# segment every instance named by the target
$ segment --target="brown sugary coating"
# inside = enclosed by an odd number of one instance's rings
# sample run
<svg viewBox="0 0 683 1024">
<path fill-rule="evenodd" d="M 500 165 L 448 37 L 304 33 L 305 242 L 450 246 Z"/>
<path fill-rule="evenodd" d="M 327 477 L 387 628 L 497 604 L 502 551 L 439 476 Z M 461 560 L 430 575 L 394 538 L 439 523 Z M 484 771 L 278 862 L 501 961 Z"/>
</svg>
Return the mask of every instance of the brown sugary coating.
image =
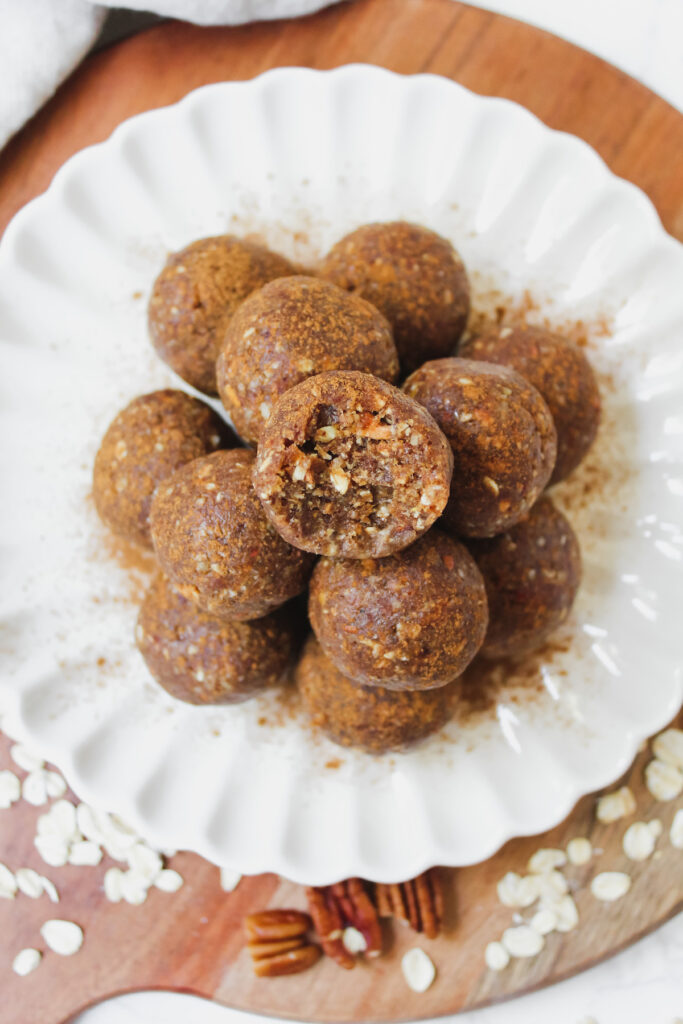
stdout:
<svg viewBox="0 0 683 1024">
<path fill-rule="evenodd" d="M 484 641 L 488 617 L 483 579 L 471 555 L 464 546 L 435 528 L 404 551 L 382 559 L 320 559 L 310 581 L 309 618 L 324 652 L 343 674 L 358 683 L 403 690 L 435 689 L 461 675 Z"/>
<path fill-rule="evenodd" d="M 148 326 L 153 345 L 160 357 L 180 376 L 197 389 L 211 395 L 217 394 L 215 364 L 228 322 L 240 303 L 254 290 L 269 281 L 294 272 L 292 264 L 283 257 L 255 243 L 229 235 L 224 235 L 197 240 L 178 252 L 171 254 L 153 286 L 148 309 Z"/>
<path fill-rule="evenodd" d="M 578 541 L 568 521 L 548 497 L 543 497 L 533 508 L 528 516 L 505 533 L 491 539 L 469 541 L 468 545 L 483 575 L 489 604 L 490 620 L 489 627 L 481 653 L 488 657 L 520 656 L 539 646 L 568 616 L 581 581 L 581 557 Z"/>
<path fill-rule="evenodd" d="M 458 680 L 440 688 L 421 691 L 399 691 L 375 686 L 367 687 L 347 679 L 326 656 L 315 637 L 311 635 L 295 671 L 295 680 L 314 725 L 323 730 L 334 742 L 347 747 L 357 747 L 371 753 L 378 754 L 404 747 L 422 740 L 439 729 L 452 717 L 460 689 Z"/>
<path fill-rule="evenodd" d="M 323 261 L 321 272 L 322 276 L 368 300 L 382 312 L 392 326 L 396 345 L 404 373 L 409 373 L 426 360 L 451 354 L 467 323 L 470 305 L 470 287 L 462 260 L 449 241 L 428 229 L 414 224 L 399 222 L 366 224 L 347 235 L 335 244 Z"/>
<path fill-rule="evenodd" d="M 443 518 L 444 526 L 457 535 L 486 537 L 501 533 L 523 517 L 536 501 L 549 481 L 556 455 L 556 432 L 549 409 L 536 389 L 512 369 L 494 364 L 458 358 L 428 362 L 405 381 L 404 390 L 428 409 L 450 442 L 455 457 L 450 499 Z"/>
<path fill-rule="evenodd" d="M 594 372 L 587 358 L 580 348 L 569 340 L 544 328 L 528 326 L 524 327 L 498 327 L 462 344 L 460 354 L 466 357 L 510 366 L 536 387 L 550 409 L 557 432 L 557 457 L 550 483 L 555 483 L 567 477 L 581 462 L 594 442 L 600 422 L 601 404 L 599 389 Z"/>
<path fill-rule="evenodd" d="M 254 477 L 255 488 L 267 514 L 285 540 L 305 550 L 320 554 L 353 558 L 382 557 L 407 546 L 428 529 L 444 509 L 448 496 L 453 461 L 448 442 L 424 408 L 393 386 L 373 376 L 352 371 L 330 371 L 305 380 L 281 396 L 263 430 Z"/>
<path fill-rule="evenodd" d="M 226 619 L 249 620 L 261 617 L 305 589 L 314 559 L 286 543 L 268 521 L 252 487 L 253 453 L 245 448 L 216 453 L 196 460 L 179 470 L 159 487 L 152 502 L 150 521 L 153 543 L 160 566 L 182 593 L 206 612 Z"/>
<path fill-rule="evenodd" d="M 390 325 L 374 306 L 326 281 L 304 275 L 278 279 L 257 290 L 240 306 L 228 325 L 222 350 L 217 363 L 217 378 L 220 397 L 238 432 L 247 442 L 258 443 L 265 422 L 280 395 L 307 377 L 328 370 L 357 370 L 375 375 L 393 383 L 398 379 L 399 365 Z"/>
<path fill-rule="evenodd" d="M 138 397 L 119 413 L 107 430 L 95 458 L 93 478 L 93 497 L 98 514 L 105 524 L 118 535 L 148 548 L 152 547 L 148 518 L 152 497 L 157 486 L 181 466 L 228 443 L 237 443 L 226 424 L 203 402 L 179 390 L 165 389 Z"/>
<path fill-rule="evenodd" d="M 152 676 L 168 693 L 180 700 L 197 705 L 239 703 L 280 682 L 286 673 L 296 648 L 292 624 L 288 612 L 281 609 L 262 618 L 248 622 L 228 621 L 202 612 L 159 572 L 152 583 L 141 606 L 136 631 L 137 645 Z"/>
</svg>

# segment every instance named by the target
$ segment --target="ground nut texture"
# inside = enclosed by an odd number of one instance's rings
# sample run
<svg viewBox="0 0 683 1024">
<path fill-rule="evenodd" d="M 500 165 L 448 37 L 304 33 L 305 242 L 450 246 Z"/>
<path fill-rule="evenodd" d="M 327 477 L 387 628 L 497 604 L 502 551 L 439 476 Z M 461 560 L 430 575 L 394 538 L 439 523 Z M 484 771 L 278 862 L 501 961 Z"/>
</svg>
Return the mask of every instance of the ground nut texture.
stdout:
<svg viewBox="0 0 683 1024">
<path fill-rule="evenodd" d="M 201 611 L 178 591 L 162 574 L 158 574 L 149 588 L 140 611 L 136 633 L 137 645 L 154 679 L 172 696 L 189 703 L 198 705 L 239 703 L 280 682 L 286 673 L 295 649 L 293 626 L 288 610 L 281 609 L 265 617 L 248 622 L 229 621 L 217 618 Z"/>
<path fill-rule="evenodd" d="M 313 565 L 312 557 L 287 544 L 268 521 L 251 485 L 254 455 L 246 449 L 234 449 L 195 460 L 174 474 L 156 492 L 150 515 L 152 537 L 159 564 L 183 594 L 205 611 L 228 619 L 249 620 L 261 617 L 304 589 Z"/>
<path fill-rule="evenodd" d="M 375 686 L 367 687 L 347 679 L 326 656 L 315 638 L 310 636 L 295 672 L 295 680 L 314 725 L 320 728 L 334 741 L 344 746 L 357 747 L 376 754 L 403 747 L 425 738 L 436 731 L 449 720 L 453 713 L 460 689 L 458 681 L 436 689 L 420 691 L 396 691 Z"/>
<path fill-rule="evenodd" d="M 446 684 L 461 674 L 480 648 L 485 636 L 488 618 L 484 584 L 476 564 L 464 546 L 435 528 L 405 550 L 383 559 L 321 559 L 313 572 L 308 607 L 311 623 L 324 652 L 347 677 L 366 685 L 378 685 L 394 689 L 429 689 Z"/>
<path fill-rule="evenodd" d="M 252 294 L 240 307 L 229 323 L 217 365 L 217 381 L 221 399 L 240 435 L 248 442 L 258 443 L 263 426 L 279 396 L 307 377 L 324 371 L 341 369 L 364 371 L 394 383 L 398 379 L 399 365 L 390 325 L 374 306 L 326 281 L 306 276 L 294 276 L 273 281 Z"/>
<path fill-rule="evenodd" d="M 557 433 L 557 457 L 551 484 L 564 479 L 578 466 L 595 440 L 600 420 L 601 402 L 596 377 L 588 360 L 580 348 L 568 340 L 543 328 L 530 326 L 517 328 L 501 327 L 469 340 L 461 346 L 460 354 L 466 357 L 510 366 L 528 380 L 540 393 L 546 402 L 553 417 Z"/>
<path fill-rule="evenodd" d="M 444 525 L 457 535 L 486 537 L 501 533 L 518 521 L 529 511 L 549 481 L 556 455 L 556 432 L 549 410 L 537 390 L 515 371 L 503 366 L 459 358 L 432 361 L 424 365 L 405 382 L 404 390 L 428 409 L 450 442 L 455 457 L 450 499 L 444 515 Z"/>
<path fill-rule="evenodd" d="M 450 354 L 460 337 L 467 321 L 470 305 L 470 288 L 464 265 L 450 242 L 426 228 L 404 222 L 365 225 L 341 239 L 328 253 L 321 268 L 322 276 L 372 302 L 390 322 L 404 373 L 409 373 L 426 360 Z"/>
<path fill-rule="evenodd" d="M 541 644 L 567 617 L 574 601 L 581 580 L 581 557 L 577 539 L 568 521 L 548 497 L 543 497 L 533 508 L 528 516 L 505 533 L 491 539 L 469 541 L 469 547 L 483 575 L 489 606 L 490 623 L 481 653 L 490 657 L 515 656 L 525 654 Z"/>
<path fill-rule="evenodd" d="M 259 245 L 228 235 L 197 240 L 179 252 L 172 254 L 153 285 L 148 311 L 148 325 L 152 342 L 159 356 L 188 383 L 207 394 L 216 394 L 215 364 L 228 322 L 240 303 L 254 290 L 269 281 L 295 272 L 289 261 Z"/>
<path fill-rule="evenodd" d="M 366 374 L 342 371 L 322 373 L 295 386 L 280 398 L 263 430 L 253 482 L 267 514 L 285 540 L 305 550 L 324 555 L 358 558 L 388 555 L 409 545 L 439 517 L 448 499 L 452 460 L 449 444 L 427 411 L 392 385 Z"/>
<path fill-rule="evenodd" d="M 226 424 L 205 404 L 182 391 L 167 389 L 141 396 L 132 401 L 114 420 L 106 432 L 95 459 L 93 479 L 93 497 L 98 514 L 105 524 L 117 534 L 148 548 L 152 547 L 148 518 L 153 494 L 158 484 L 183 465 L 200 456 L 211 453 L 223 445 L 237 443 Z"/>
</svg>

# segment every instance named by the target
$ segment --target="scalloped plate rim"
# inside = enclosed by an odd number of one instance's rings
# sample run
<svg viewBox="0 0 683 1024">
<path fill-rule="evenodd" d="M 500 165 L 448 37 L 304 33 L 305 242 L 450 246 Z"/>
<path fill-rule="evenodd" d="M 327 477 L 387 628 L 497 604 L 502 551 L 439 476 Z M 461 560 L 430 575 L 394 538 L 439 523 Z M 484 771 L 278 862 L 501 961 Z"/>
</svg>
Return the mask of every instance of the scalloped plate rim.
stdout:
<svg viewBox="0 0 683 1024">
<path fill-rule="evenodd" d="M 434 74 L 404 75 L 368 64 L 349 64 L 330 70 L 289 67 L 271 69 L 253 79 L 242 82 L 220 82 L 201 86 L 174 103 L 137 114 L 118 125 L 107 139 L 86 148 L 70 157 L 56 173 L 48 189 L 17 212 L 6 229 L 0 243 L 0 262 L 11 260 L 13 247 L 21 231 L 66 183 L 74 169 L 86 164 L 92 155 L 128 137 L 151 119 L 169 116 L 177 109 L 201 103 L 207 94 L 228 93 L 236 87 L 263 87 L 264 82 L 293 75 L 307 78 L 352 76 L 362 74 L 403 81 L 430 80 L 449 90 L 456 90 L 482 105 L 510 109 L 536 123 L 544 133 L 570 141 L 573 147 L 582 149 L 599 168 L 605 179 L 629 195 L 629 202 L 637 203 L 647 216 L 652 232 L 652 243 L 680 254 L 681 245 L 665 232 L 652 201 L 637 186 L 613 173 L 602 158 L 585 141 L 568 133 L 549 128 L 535 115 L 517 103 L 501 97 L 481 96 L 450 80 Z M 634 723 L 622 738 L 619 757 L 590 790 L 597 789 L 610 784 L 624 772 L 633 759 L 641 742 L 672 719 L 683 701 L 683 684 L 679 673 L 676 691 L 672 690 L 670 701 L 639 730 Z M 569 786 L 562 806 L 549 808 L 540 827 L 538 821 L 526 829 L 518 823 L 511 832 L 508 822 L 501 822 L 494 839 L 466 860 L 458 859 L 456 866 L 485 860 L 513 836 L 531 835 L 551 828 L 564 819 L 578 801 L 587 791 L 579 780 L 573 787 Z M 292 880 L 323 883 L 331 880 L 323 865 L 318 877 L 312 879 L 309 865 L 302 875 L 299 866 L 283 857 L 282 851 L 267 851 L 260 862 L 249 866 L 222 858 L 220 863 L 245 873 L 277 870 L 284 864 L 285 870 L 279 872 Z M 81 797 L 97 804 L 97 795 L 76 769 L 69 748 L 55 741 L 44 753 L 59 766 Z M 13 734 L 30 743 L 32 735 L 23 722 L 19 695 L 0 686 L 13 704 L 7 712 Z M 179 835 L 170 842 L 170 833 L 158 845 L 190 848 L 216 861 L 214 845 L 195 835 L 190 845 Z M 135 807 L 123 797 L 119 805 L 110 809 L 125 816 L 142 832 L 149 835 L 149 829 Z M 406 873 L 416 873 L 431 865 L 436 858 L 420 856 L 406 868 Z M 357 863 L 349 864 L 347 874 L 367 875 L 362 856 Z M 445 850 L 439 849 L 439 863 L 450 864 Z M 385 880 L 397 880 L 391 873 Z"/>
</svg>

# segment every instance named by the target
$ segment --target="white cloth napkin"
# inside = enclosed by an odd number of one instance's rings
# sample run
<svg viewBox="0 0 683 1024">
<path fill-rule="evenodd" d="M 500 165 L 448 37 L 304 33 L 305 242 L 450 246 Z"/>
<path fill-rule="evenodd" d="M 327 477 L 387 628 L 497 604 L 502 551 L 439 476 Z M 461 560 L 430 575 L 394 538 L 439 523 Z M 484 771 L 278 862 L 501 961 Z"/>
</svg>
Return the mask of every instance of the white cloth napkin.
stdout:
<svg viewBox="0 0 683 1024">
<path fill-rule="evenodd" d="M 122 7 L 121 0 L 102 0 L 96 4 L 88 0 L 0 0 L 0 147 L 45 103 L 61 82 L 80 61 L 96 39 L 108 7 Z M 330 4 L 334 0 L 126 0 L 124 6 L 204 24 L 240 24 L 248 21 L 308 14 Z"/>
<path fill-rule="evenodd" d="M 107 7 L 125 7 L 136 10 L 151 11 L 159 15 L 181 19 L 203 25 L 236 25 L 253 21 L 284 18 L 312 13 L 338 0 L 125 0 L 125 4 L 119 0 L 96 0 Z"/>
<path fill-rule="evenodd" d="M 82 58 L 96 37 L 105 15 L 103 8 L 81 0 L 0 0 L 0 147 L 52 94 L 58 84 Z"/>
</svg>

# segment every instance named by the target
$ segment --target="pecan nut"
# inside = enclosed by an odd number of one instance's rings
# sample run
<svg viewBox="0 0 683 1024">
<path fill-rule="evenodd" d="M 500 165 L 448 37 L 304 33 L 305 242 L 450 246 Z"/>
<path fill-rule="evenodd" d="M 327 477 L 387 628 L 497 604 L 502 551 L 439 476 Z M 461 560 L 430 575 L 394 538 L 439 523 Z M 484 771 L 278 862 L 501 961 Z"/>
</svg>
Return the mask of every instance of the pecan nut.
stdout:
<svg viewBox="0 0 683 1024">
<path fill-rule="evenodd" d="M 301 911 L 290 909 L 274 909 L 262 911 L 248 915 L 245 920 L 245 929 L 248 941 L 257 942 L 278 941 L 304 935 L 313 926 L 309 915 Z"/>
<path fill-rule="evenodd" d="M 432 872 L 426 872 L 416 878 L 413 883 L 417 904 L 419 909 L 420 929 L 427 938 L 436 938 L 439 933 L 442 915 L 439 911 L 439 901 L 435 896 L 432 874 L 438 879 L 438 875 Z M 437 883 L 440 891 L 440 882 Z"/>
<path fill-rule="evenodd" d="M 402 887 L 405 894 L 408 914 L 408 921 L 412 929 L 417 932 L 421 932 L 421 925 L 420 910 L 417 899 L 414 879 L 403 883 Z"/>
<path fill-rule="evenodd" d="M 261 960 L 287 952 L 305 945 L 307 941 L 305 936 L 298 936 L 298 937 L 276 941 L 256 942 L 252 942 L 248 943 L 247 948 L 253 960 Z"/>
<path fill-rule="evenodd" d="M 347 886 L 348 897 L 351 907 L 351 914 L 349 923 L 363 935 L 366 941 L 366 955 L 370 957 L 376 957 L 382 954 L 382 931 L 377 910 L 362 881 L 357 878 L 348 879 Z"/>
<path fill-rule="evenodd" d="M 408 923 L 415 931 L 422 933 L 429 938 L 435 938 L 440 932 L 444 914 L 443 893 L 441 879 L 438 869 L 433 868 L 413 879 L 397 884 L 380 884 L 376 886 L 375 896 L 380 916 L 385 917 L 393 916 Z"/>
<path fill-rule="evenodd" d="M 260 977 L 275 977 L 300 973 L 312 967 L 319 959 L 322 953 L 319 946 L 308 943 L 289 951 L 280 953 L 265 959 L 254 961 L 253 965 L 255 974 Z"/>
<path fill-rule="evenodd" d="M 389 885 L 382 883 L 378 883 L 375 888 L 375 898 L 378 914 L 380 918 L 388 918 L 393 916 L 393 909 Z"/>
<path fill-rule="evenodd" d="M 306 892 L 310 913 L 316 931 L 320 939 L 324 953 L 345 969 L 352 969 L 355 965 L 355 958 L 347 951 L 342 942 L 343 924 L 340 909 L 329 887 L 307 887 Z"/>
<path fill-rule="evenodd" d="M 355 964 L 355 958 L 343 944 L 343 929 L 351 926 L 362 934 L 366 944 L 365 954 L 371 957 L 380 956 L 382 949 L 382 933 L 377 909 L 361 879 L 352 878 L 331 886 L 307 889 L 309 909 L 325 953 L 346 969 L 351 969 Z"/>
</svg>

